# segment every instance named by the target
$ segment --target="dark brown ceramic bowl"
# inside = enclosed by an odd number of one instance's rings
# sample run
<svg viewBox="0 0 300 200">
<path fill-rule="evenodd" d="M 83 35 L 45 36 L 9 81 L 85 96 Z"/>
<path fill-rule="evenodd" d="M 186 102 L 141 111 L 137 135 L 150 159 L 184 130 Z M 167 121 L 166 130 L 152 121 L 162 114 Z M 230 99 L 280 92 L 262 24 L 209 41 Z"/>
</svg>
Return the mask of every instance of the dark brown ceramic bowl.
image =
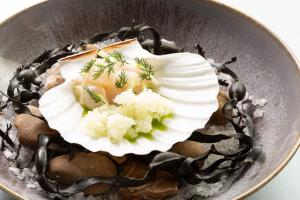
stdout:
<svg viewBox="0 0 300 200">
<path fill-rule="evenodd" d="M 53 0 L 30 8 L 20 13 L 3 23 L 0 28 L 0 56 L 1 86 L 5 85 L 19 63 L 26 63 L 47 49 L 81 40 L 91 36 L 96 33 L 111 30 L 118 30 L 121 26 L 130 25 L 133 18 L 139 23 L 144 22 L 157 28 L 165 38 L 175 41 L 180 46 L 184 47 L 188 51 L 194 51 L 193 44 L 199 42 L 206 52 L 207 57 L 213 58 L 217 61 L 225 61 L 236 55 L 239 61 L 232 65 L 232 69 L 237 72 L 241 79 L 246 85 L 249 91 L 257 97 L 269 99 L 265 109 L 265 117 L 256 123 L 257 139 L 263 146 L 265 157 L 263 164 L 255 163 L 240 180 L 233 185 L 230 189 L 214 199 L 239 199 L 246 196 L 255 191 L 266 183 L 282 169 L 296 151 L 299 145 L 300 120 L 300 95 L 299 91 L 300 83 L 299 64 L 284 44 L 264 27 L 248 17 L 234 10 L 214 2 L 195 0 L 110 0 Z M 48 199 L 44 194 L 33 190 L 27 189 L 24 183 L 20 181 L 7 170 L 7 162 L 2 154 L 0 154 L 0 178 L 1 188 L 11 193 L 19 199 Z"/>
</svg>

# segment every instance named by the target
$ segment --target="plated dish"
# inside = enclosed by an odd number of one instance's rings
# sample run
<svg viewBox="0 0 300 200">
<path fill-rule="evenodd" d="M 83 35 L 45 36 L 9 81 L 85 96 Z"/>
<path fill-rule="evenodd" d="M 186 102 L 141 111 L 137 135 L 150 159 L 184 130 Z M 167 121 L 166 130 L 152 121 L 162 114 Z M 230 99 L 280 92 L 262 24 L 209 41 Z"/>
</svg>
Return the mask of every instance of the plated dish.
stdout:
<svg viewBox="0 0 300 200">
<path fill-rule="evenodd" d="M 121 28 L 118 32 L 100 33 L 78 45 L 68 45 L 62 48 L 47 51 L 28 64 L 19 67 L 10 81 L 6 94 L 1 92 L 7 99 L 2 101 L 2 109 L 8 125 L 6 132 L 2 133 L 3 151 L 12 154 L 8 158 L 17 165 L 11 168 L 15 173 L 22 168 L 21 176 L 30 182 L 30 187 L 40 187 L 45 191 L 59 198 L 75 195 L 93 195 L 102 198 L 106 196 L 117 195 L 123 199 L 165 199 L 179 195 L 179 198 L 189 198 L 196 194 L 190 192 L 183 197 L 180 191 L 192 186 L 196 188 L 209 187 L 200 195 L 207 197 L 214 195 L 225 185 L 230 184 L 254 162 L 261 152 L 261 146 L 255 142 L 253 122 L 252 118 L 261 117 L 263 112 L 255 107 L 265 105 L 266 99 L 256 100 L 247 93 L 245 86 L 228 66 L 237 61 L 235 57 L 224 63 L 216 63 L 211 59 L 205 59 L 204 52 L 198 43 L 196 47 L 197 53 L 185 52 L 174 43 L 161 38 L 158 30 L 144 24 Z M 34 154 L 25 167 L 20 167 L 19 160 L 21 147 L 30 148 L 24 151 Z M 13 124 L 17 130 L 18 141 L 12 141 L 10 131 Z M 153 39 L 140 37 L 147 31 L 153 34 Z M 19 150 L 15 152 L 10 151 L 11 147 Z M 23 174 L 24 170 L 30 174 Z"/>
<path fill-rule="evenodd" d="M 122 26 L 130 24 L 133 18 L 137 20 L 137 24 L 144 22 L 158 29 L 163 38 L 175 42 L 177 47 L 184 48 L 185 52 L 198 53 L 193 44 L 199 43 L 205 52 L 205 58 L 211 65 L 215 65 L 210 58 L 214 58 L 218 62 L 224 63 L 232 57 L 237 56 L 237 61 L 227 66 L 237 74 L 249 93 L 254 95 L 253 101 L 260 105 L 263 101 L 254 99 L 259 98 L 269 99 L 264 109 L 265 113 L 263 118 L 254 119 L 255 125 L 255 141 L 262 146 L 265 157 L 260 157 L 259 161 L 254 162 L 248 170 L 229 188 L 219 182 L 208 184 L 203 181 L 199 184 L 181 184 L 185 182 L 171 181 L 176 192 L 172 198 L 184 198 L 189 196 L 198 199 L 208 196 L 212 199 L 239 199 L 259 188 L 278 173 L 291 157 L 299 145 L 299 128 L 297 121 L 300 111 L 297 105 L 300 100 L 296 89 L 300 85 L 299 78 L 298 65 L 290 52 L 276 37 L 258 23 L 231 9 L 213 2 L 201 1 L 173 1 L 172 5 L 164 1 L 126 1 L 119 5 L 117 1 L 102 1 L 92 0 L 88 2 L 63 0 L 46 2 L 25 11 L 2 24 L 0 28 L 0 39 L 2 43 L 0 51 L 1 74 L 8 75 L 1 77 L 0 82 L 4 93 L 12 76 L 12 72 L 22 63 L 29 63 L 38 55 L 46 50 L 57 47 L 61 48 L 66 44 L 75 43 L 77 49 L 81 39 L 89 37 L 95 33 L 110 30 L 117 31 Z M 16 155 L 15 150 L 8 146 L 4 152 L 0 152 L 0 187 L 14 195 L 19 199 L 47 199 L 52 198 L 56 195 L 63 198 L 60 194 L 45 193 L 36 180 L 37 173 L 32 173 L 33 163 L 27 167 L 31 160 L 33 151 L 23 146 L 20 150 L 20 155 L 17 161 L 20 165 L 16 166 L 14 159 Z M 107 155 L 100 155 L 95 159 L 95 155 L 80 154 L 72 159 L 73 165 L 64 166 L 60 165 L 54 166 L 61 175 L 70 172 L 62 169 L 72 169 L 72 175 L 91 176 L 91 174 L 74 174 L 74 163 L 85 163 L 84 167 L 92 165 L 89 160 L 99 160 L 108 164 L 97 169 L 105 168 L 112 169 L 110 176 L 118 175 L 120 168 L 114 171 L 117 164 L 110 165 L 111 158 Z M 17 131 L 13 125 L 9 135 L 13 142 L 18 142 L 18 138 L 14 137 L 13 131 Z M 100 198 L 108 194 L 115 200 L 114 192 L 108 191 L 96 197 Z M 84 193 L 80 192 L 68 198 L 83 199 Z M 207 132 L 202 133 L 223 133 L 224 129 L 214 129 Z M 58 181 L 66 181 L 63 185 L 71 185 L 74 179 Z M 59 158 L 55 164 L 70 158 L 66 156 Z M 146 30 L 142 37 L 153 39 Z M 169 180 L 173 177 L 160 175 L 164 181 Z M 142 159 L 140 163 L 151 163 L 150 159 Z M 236 147 L 232 141 L 231 145 L 220 145 L 224 147 Z M 1 130 L 6 131 L 6 124 L 2 124 Z M 60 76 L 51 76 L 56 79 L 63 81 Z M 89 172 L 94 171 L 99 175 L 100 171 L 92 170 L 84 170 Z M 260 107 L 256 115 L 263 114 Z M 148 182 L 147 188 L 154 189 L 148 186 L 154 182 Z M 112 44 L 118 41 L 107 41 Z M 109 45 L 104 43 L 100 48 Z M 49 149 L 56 145 L 50 144 Z M 142 169 L 143 164 L 136 168 Z M 49 18 L 49 12 L 54 14 Z M 47 176 L 50 170 L 47 166 Z M 53 135 L 58 133 L 50 131 Z M 69 56 L 66 54 L 61 57 Z M 47 177 L 51 179 L 56 177 Z"/>
</svg>

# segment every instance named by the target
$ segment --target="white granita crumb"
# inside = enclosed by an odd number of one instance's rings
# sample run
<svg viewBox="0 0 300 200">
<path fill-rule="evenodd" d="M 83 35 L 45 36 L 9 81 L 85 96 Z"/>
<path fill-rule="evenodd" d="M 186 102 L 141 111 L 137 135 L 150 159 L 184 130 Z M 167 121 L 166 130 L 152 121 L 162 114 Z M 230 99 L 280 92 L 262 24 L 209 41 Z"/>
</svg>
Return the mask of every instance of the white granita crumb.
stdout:
<svg viewBox="0 0 300 200">
<path fill-rule="evenodd" d="M 264 111 L 260 109 L 256 109 L 253 114 L 253 116 L 255 119 L 258 118 L 262 118 L 264 114 Z"/>
<path fill-rule="evenodd" d="M 132 119 L 128 117 L 124 116 L 120 114 L 116 114 L 109 116 L 107 120 L 107 125 L 108 135 L 111 140 L 117 142 L 122 140 L 128 130 L 134 125 L 135 125 L 135 121 Z"/>
<path fill-rule="evenodd" d="M 140 94 L 136 95 L 135 105 L 137 112 L 144 113 L 145 108 L 147 112 L 147 113 L 154 114 L 160 116 L 165 116 L 172 113 L 173 111 L 173 106 L 170 100 L 169 100 L 155 92 L 149 89 L 144 89 Z"/>
<path fill-rule="evenodd" d="M 106 136 L 113 142 L 120 142 L 124 137 L 133 139 L 137 137 L 139 133 L 150 133 L 153 128 L 152 123 L 154 119 L 160 120 L 173 112 L 173 104 L 167 99 L 149 89 L 144 89 L 140 94 L 136 94 L 131 90 L 125 91 L 115 97 L 114 101 L 118 106 L 111 105 L 113 106 L 104 105 L 89 112 L 82 120 L 82 126 L 92 138 L 98 138 L 102 136 Z"/>
<path fill-rule="evenodd" d="M 87 132 L 88 135 L 94 138 L 96 138 L 102 136 L 106 136 L 107 134 L 107 126 L 106 128 L 107 118 L 108 116 L 106 112 L 99 112 L 99 110 L 95 109 L 95 110 L 88 112 L 88 114 L 83 118 L 82 123 L 82 124 Z"/>
<path fill-rule="evenodd" d="M 151 131 L 152 129 L 152 125 L 153 117 L 152 119 L 151 115 L 146 115 L 142 118 L 137 118 L 135 121 L 136 125 L 135 127 L 135 131 L 136 133 L 140 132 L 147 133 Z"/>
<path fill-rule="evenodd" d="M 134 94 L 132 90 L 128 90 L 116 96 L 114 100 L 114 102 L 124 107 L 133 106 L 135 114 L 141 117 L 146 114 L 156 115 L 163 116 L 170 114 L 173 112 L 173 106 L 170 100 L 169 100 L 154 92 L 150 89 L 144 89 L 142 92 L 137 95 Z M 131 113 L 127 113 L 127 112 L 124 114 L 131 115 Z"/>
<path fill-rule="evenodd" d="M 115 97 L 114 102 L 120 105 L 130 105 L 134 103 L 133 100 L 134 100 L 136 96 L 133 92 L 132 90 L 129 90 L 125 91 Z"/>
</svg>

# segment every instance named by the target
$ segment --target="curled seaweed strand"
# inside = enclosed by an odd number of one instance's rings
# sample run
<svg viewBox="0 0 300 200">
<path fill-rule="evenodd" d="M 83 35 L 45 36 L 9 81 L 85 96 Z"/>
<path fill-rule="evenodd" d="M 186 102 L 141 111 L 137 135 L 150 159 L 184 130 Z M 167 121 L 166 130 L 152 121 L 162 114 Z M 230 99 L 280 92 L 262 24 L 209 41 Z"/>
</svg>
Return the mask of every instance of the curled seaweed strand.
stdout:
<svg viewBox="0 0 300 200">
<path fill-rule="evenodd" d="M 160 45 L 161 50 L 163 53 L 164 54 L 168 54 L 182 52 L 183 50 L 183 49 L 176 46 L 172 44 L 168 43 L 164 41 L 161 41 L 161 47 Z M 140 41 L 141 46 L 145 49 L 149 51 L 154 48 L 155 45 L 153 40 L 149 39 L 146 40 L 141 42 Z"/>
</svg>

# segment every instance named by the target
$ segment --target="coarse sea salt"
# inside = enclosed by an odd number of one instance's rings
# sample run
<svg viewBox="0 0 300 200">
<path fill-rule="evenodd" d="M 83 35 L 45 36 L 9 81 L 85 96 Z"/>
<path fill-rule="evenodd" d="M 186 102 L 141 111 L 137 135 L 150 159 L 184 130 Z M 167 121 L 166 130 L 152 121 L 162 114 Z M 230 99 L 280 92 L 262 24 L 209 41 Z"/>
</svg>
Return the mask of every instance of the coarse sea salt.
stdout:
<svg viewBox="0 0 300 200">
<path fill-rule="evenodd" d="M 4 156 L 9 160 L 11 160 L 15 158 L 16 154 L 15 152 L 11 152 L 9 149 L 5 149 L 3 152 Z"/>
<path fill-rule="evenodd" d="M 12 125 L 12 127 L 10 131 L 9 130 L 9 135 L 10 139 L 15 143 L 16 149 L 14 149 L 10 147 L 4 149 L 3 153 L 4 157 L 6 157 L 8 161 L 8 170 L 19 179 L 25 182 L 27 188 L 29 188 L 37 190 L 42 190 L 38 183 L 36 179 L 36 173 L 35 175 L 36 170 L 34 166 L 32 167 L 19 168 L 19 164 L 22 163 L 29 163 L 32 157 L 34 152 L 30 149 L 25 147 L 20 148 L 18 159 L 16 161 L 17 152 L 16 150 L 19 145 L 17 134 L 17 130 L 16 128 L 12 123 L 14 119 L 15 115 L 11 103 L 9 103 L 7 107 L 3 110 L 3 113 L 0 117 L 0 127 L 2 131 L 6 130 L 8 126 Z"/>
<path fill-rule="evenodd" d="M 267 100 L 265 99 L 253 99 L 252 102 L 253 105 L 262 107 L 263 106 L 267 103 Z"/>
<path fill-rule="evenodd" d="M 256 118 L 262 118 L 264 114 L 264 111 L 260 109 L 256 109 L 253 114 L 253 117 Z"/>
</svg>

